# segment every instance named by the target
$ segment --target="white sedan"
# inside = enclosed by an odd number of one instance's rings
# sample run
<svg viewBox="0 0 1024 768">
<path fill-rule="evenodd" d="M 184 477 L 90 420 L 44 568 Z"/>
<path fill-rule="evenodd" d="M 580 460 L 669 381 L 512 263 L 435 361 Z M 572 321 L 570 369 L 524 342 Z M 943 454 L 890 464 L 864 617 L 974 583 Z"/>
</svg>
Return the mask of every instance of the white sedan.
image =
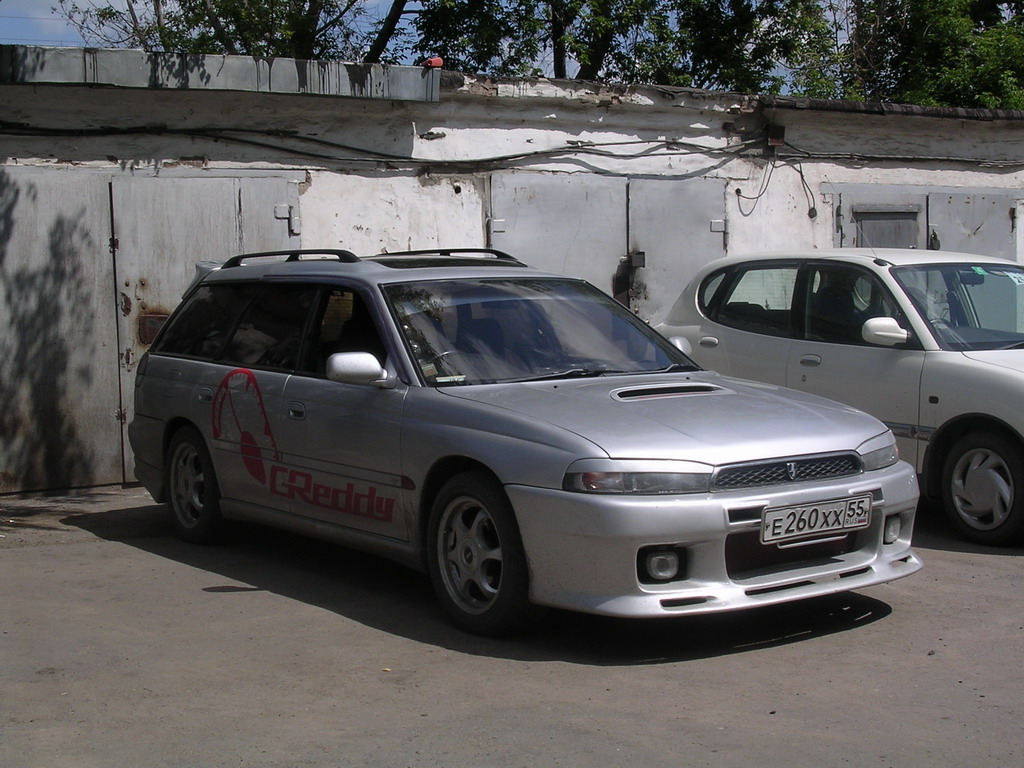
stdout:
<svg viewBox="0 0 1024 768">
<path fill-rule="evenodd" d="M 723 258 L 706 265 L 689 284 L 658 331 L 672 338 L 701 365 L 731 375 L 773 383 L 838 400 L 871 413 L 887 424 L 898 437 L 902 457 L 915 465 L 922 478 L 922 492 L 942 500 L 951 521 L 965 538 L 984 544 L 1007 545 L 1024 541 L 1024 267 L 1011 261 L 974 255 L 912 250 L 858 248 L 770 253 Z"/>
</svg>

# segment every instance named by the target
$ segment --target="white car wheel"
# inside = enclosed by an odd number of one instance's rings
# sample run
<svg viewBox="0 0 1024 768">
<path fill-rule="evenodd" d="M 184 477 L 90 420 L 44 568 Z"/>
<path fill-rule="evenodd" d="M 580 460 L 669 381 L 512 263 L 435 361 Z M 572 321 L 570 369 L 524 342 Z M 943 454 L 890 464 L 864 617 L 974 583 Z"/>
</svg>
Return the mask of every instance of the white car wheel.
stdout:
<svg viewBox="0 0 1024 768">
<path fill-rule="evenodd" d="M 965 537 L 979 543 L 994 545 L 1007 545 L 1016 543 L 1024 532 L 1024 463 L 1020 447 L 998 435 L 989 433 L 971 433 L 957 442 L 947 458 L 943 475 L 944 501 L 950 520 Z"/>
</svg>

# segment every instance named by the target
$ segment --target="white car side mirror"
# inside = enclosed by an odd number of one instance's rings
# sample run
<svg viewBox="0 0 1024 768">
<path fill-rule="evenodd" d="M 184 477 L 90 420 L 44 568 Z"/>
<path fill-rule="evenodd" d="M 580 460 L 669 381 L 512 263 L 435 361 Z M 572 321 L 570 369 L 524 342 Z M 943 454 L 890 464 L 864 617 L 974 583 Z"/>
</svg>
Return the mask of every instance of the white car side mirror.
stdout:
<svg viewBox="0 0 1024 768">
<path fill-rule="evenodd" d="M 670 343 L 682 352 L 688 356 L 692 356 L 692 346 L 690 342 L 687 338 L 680 336 L 673 336 L 669 338 Z"/>
<path fill-rule="evenodd" d="M 870 344 L 891 347 L 908 341 L 910 337 L 909 332 L 901 327 L 895 318 L 889 317 L 877 317 L 866 320 L 862 329 L 862 339 Z"/>
</svg>

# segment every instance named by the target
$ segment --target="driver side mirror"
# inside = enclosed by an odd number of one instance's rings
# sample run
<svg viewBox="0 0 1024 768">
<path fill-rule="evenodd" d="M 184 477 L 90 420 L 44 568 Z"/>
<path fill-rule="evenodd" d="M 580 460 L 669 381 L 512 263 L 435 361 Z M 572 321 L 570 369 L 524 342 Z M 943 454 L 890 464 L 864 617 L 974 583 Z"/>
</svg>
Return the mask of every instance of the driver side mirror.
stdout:
<svg viewBox="0 0 1024 768">
<path fill-rule="evenodd" d="M 344 352 L 330 355 L 326 363 L 326 375 L 329 380 L 347 384 L 385 388 L 390 384 L 388 372 L 383 368 L 375 356 L 367 352 Z"/>
<path fill-rule="evenodd" d="M 899 325 L 896 319 L 891 317 L 877 317 L 866 320 L 862 328 L 862 339 L 872 345 L 891 347 L 909 341 L 910 333 Z"/>
</svg>

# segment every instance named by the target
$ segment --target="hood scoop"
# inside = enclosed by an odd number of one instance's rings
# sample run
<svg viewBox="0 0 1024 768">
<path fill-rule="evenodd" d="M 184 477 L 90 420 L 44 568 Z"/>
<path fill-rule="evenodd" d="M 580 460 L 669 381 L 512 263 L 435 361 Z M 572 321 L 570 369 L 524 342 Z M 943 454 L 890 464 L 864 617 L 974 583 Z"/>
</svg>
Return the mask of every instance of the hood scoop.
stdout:
<svg viewBox="0 0 1024 768">
<path fill-rule="evenodd" d="M 682 384 L 672 384 L 656 386 L 646 386 L 620 390 L 611 394 L 613 398 L 625 402 L 660 398 L 712 394 L 726 392 L 723 388 L 715 385 L 701 382 L 694 382 Z"/>
</svg>

